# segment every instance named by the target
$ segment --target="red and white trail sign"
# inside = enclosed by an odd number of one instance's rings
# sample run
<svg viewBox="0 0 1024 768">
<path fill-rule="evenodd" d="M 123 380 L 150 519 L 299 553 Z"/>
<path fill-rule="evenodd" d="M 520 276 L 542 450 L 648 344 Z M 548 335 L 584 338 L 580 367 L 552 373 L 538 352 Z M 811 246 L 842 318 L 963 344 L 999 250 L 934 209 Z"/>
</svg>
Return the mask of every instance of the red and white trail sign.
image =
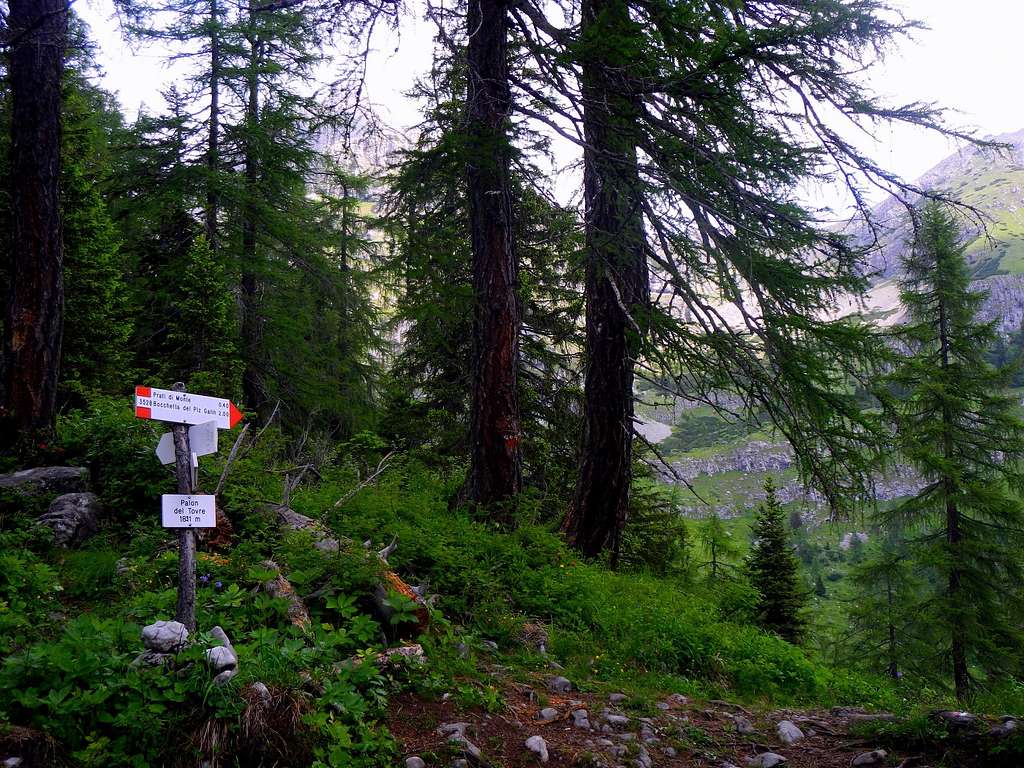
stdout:
<svg viewBox="0 0 1024 768">
<path fill-rule="evenodd" d="M 214 421 L 218 429 L 229 429 L 235 426 L 244 416 L 230 400 L 189 393 L 143 386 L 136 386 L 135 391 L 135 413 L 136 417 L 181 424 L 201 424 Z"/>
</svg>

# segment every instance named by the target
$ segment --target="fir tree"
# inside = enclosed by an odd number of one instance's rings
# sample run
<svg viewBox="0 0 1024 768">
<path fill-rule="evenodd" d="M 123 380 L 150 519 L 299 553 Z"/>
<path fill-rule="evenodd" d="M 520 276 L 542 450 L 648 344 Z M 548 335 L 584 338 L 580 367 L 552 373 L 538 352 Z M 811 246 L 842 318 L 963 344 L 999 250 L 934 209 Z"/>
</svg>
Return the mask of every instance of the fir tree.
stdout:
<svg viewBox="0 0 1024 768">
<path fill-rule="evenodd" d="M 996 334 L 994 323 L 981 323 L 976 316 L 985 294 L 972 291 L 957 224 L 949 210 L 934 201 L 920 209 L 916 241 L 905 258 L 901 297 L 910 321 L 898 331 L 899 347 L 910 352 L 899 359 L 889 380 L 897 394 L 889 404 L 895 420 L 897 444 L 903 457 L 924 477 L 926 484 L 918 494 L 895 508 L 888 518 L 918 535 L 915 548 L 918 559 L 933 576 L 934 588 L 914 614 L 920 622 L 943 628 L 945 664 L 960 702 L 968 701 L 972 687 L 972 665 L 992 675 L 1006 670 L 1020 651 L 1019 617 L 1020 551 L 1024 514 L 1020 494 L 1024 487 L 1020 463 L 1024 455 L 1024 424 L 1017 415 L 1017 401 L 1003 393 L 1011 375 L 1010 369 L 995 369 L 984 360 Z"/>
<path fill-rule="evenodd" d="M 773 481 L 769 476 L 764 485 L 766 499 L 759 506 L 753 530 L 753 544 L 747 563 L 749 577 L 759 596 L 756 608 L 759 625 L 791 642 L 799 642 L 806 624 L 801 612 L 807 600 L 798 571 L 798 564 L 787 538 L 784 512 L 778 502 Z"/>
</svg>

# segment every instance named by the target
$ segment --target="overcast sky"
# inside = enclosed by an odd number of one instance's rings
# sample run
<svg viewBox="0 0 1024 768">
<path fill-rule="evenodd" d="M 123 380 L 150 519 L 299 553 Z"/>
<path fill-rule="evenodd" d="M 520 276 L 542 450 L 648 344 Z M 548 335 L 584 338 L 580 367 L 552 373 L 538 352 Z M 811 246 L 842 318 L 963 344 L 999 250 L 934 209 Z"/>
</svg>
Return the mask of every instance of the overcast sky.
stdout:
<svg viewBox="0 0 1024 768">
<path fill-rule="evenodd" d="M 979 129 L 982 135 L 1005 133 L 1024 128 L 1024 93 L 1020 90 L 1022 33 L 1024 26 L 1024 3 L 1019 0 L 893 0 L 908 16 L 925 22 L 931 29 L 918 32 L 914 41 L 902 45 L 873 76 L 874 90 L 899 102 L 918 100 L 935 101 L 957 112 L 949 117 L 953 124 Z M 76 9 L 87 19 L 100 45 L 106 87 L 118 93 L 123 107 L 132 117 L 143 103 L 156 112 L 162 103 L 159 93 L 172 76 L 163 65 L 164 53 L 157 49 L 132 51 L 120 40 L 116 26 L 110 19 L 112 0 L 81 0 Z M 433 24 L 411 15 L 403 21 L 400 35 L 381 35 L 376 39 L 368 86 L 371 99 L 383 108 L 395 128 L 403 128 L 415 122 L 415 109 L 402 95 L 415 75 L 428 68 Z M 950 142 L 917 129 L 901 128 L 896 130 L 882 129 L 873 152 L 878 163 L 913 180 L 956 148 Z"/>
</svg>

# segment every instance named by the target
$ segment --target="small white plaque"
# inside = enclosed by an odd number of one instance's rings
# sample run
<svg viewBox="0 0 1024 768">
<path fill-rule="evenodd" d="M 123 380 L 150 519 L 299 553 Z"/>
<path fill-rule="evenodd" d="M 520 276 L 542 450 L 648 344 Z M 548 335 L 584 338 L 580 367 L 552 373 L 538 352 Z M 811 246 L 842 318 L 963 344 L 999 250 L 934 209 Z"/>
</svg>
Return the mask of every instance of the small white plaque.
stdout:
<svg viewBox="0 0 1024 768">
<path fill-rule="evenodd" d="M 162 526 L 166 528 L 211 528 L 216 527 L 215 495 L 164 494 L 161 498 L 162 502 Z"/>
</svg>

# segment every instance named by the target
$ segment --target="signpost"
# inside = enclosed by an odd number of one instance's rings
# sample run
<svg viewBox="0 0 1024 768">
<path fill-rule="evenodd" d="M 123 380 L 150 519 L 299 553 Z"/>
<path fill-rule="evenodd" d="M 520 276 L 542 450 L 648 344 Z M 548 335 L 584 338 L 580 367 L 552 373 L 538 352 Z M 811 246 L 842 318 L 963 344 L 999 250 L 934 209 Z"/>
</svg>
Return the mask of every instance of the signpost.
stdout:
<svg viewBox="0 0 1024 768">
<path fill-rule="evenodd" d="M 196 495 L 198 456 L 217 452 L 217 430 L 232 428 L 244 416 L 229 400 L 184 392 L 184 384 L 176 382 L 170 390 L 141 386 L 135 387 L 135 412 L 137 417 L 172 423 L 171 432 L 162 437 L 156 451 L 162 463 L 175 465 L 178 493 L 162 495 L 161 514 L 163 527 L 179 529 L 179 585 L 176 619 L 193 632 L 195 628 L 196 569 L 195 564 L 195 527 L 216 527 L 216 508 L 214 495 Z"/>
</svg>

